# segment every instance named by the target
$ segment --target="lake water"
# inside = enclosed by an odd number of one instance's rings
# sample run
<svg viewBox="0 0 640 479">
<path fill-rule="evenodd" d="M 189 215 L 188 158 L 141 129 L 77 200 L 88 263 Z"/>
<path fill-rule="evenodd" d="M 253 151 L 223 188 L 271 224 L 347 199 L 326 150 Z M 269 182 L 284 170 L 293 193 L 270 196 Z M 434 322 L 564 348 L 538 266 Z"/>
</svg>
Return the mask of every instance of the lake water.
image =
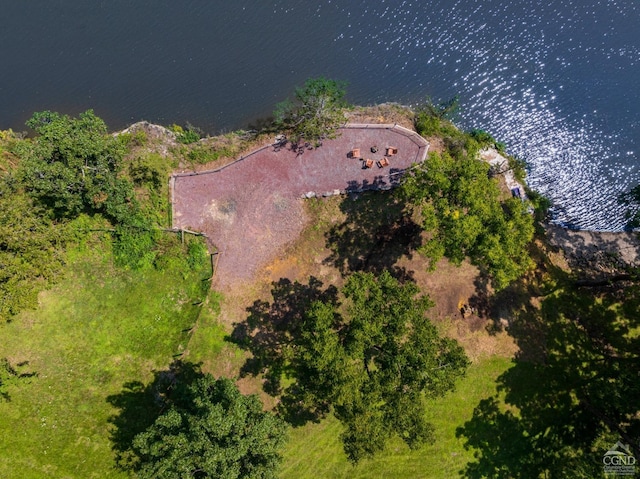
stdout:
<svg viewBox="0 0 640 479">
<path fill-rule="evenodd" d="M 636 0 L 510 0 L 394 1 L 331 0 L 316 2 L 301 0 L 264 1 L 146 0 L 75 1 L 71 0 L 31 0 L 5 3 L 2 8 L 0 94 L 0 128 L 24 129 L 24 121 L 35 111 L 49 109 L 74 114 L 92 107 L 115 130 L 142 119 L 165 124 L 190 122 L 211 133 L 245 127 L 269 115 L 275 105 L 312 75 L 347 80 L 349 101 L 362 105 L 393 101 L 414 106 L 427 96 L 441 101 L 460 94 L 461 112 L 457 122 L 463 128 L 483 128 L 506 143 L 509 152 L 529 162 L 529 185 L 553 199 L 557 221 L 573 227 L 604 230 L 619 230 L 625 221 L 615 199 L 618 193 L 639 182 L 638 155 L 640 148 L 640 3 Z"/>
</svg>

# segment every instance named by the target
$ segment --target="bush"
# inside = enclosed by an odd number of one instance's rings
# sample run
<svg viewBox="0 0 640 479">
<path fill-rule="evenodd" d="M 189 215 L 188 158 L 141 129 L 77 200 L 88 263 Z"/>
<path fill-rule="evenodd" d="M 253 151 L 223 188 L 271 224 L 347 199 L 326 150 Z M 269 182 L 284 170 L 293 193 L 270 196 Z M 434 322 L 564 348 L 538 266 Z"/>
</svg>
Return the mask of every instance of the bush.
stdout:
<svg viewBox="0 0 640 479">
<path fill-rule="evenodd" d="M 474 129 L 469 132 L 469 135 L 483 148 L 488 148 L 495 147 L 496 143 L 495 139 L 487 132 L 483 130 L 479 129 Z"/>
<path fill-rule="evenodd" d="M 167 180 L 171 168 L 170 159 L 157 153 L 150 153 L 145 155 L 134 158 L 129 165 L 129 173 L 135 185 L 140 186 L 146 185 L 154 189 L 160 189 Z"/>
<path fill-rule="evenodd" d="M 113 252 L 116 265 L 127 268 L 134 269 L 143 269 L 153 265 L 156 254 L 155 250 L 156 240 L 156 232 L 143 229 L 143 228 L 117 226 L 115 230 L 114 235 Z"/>
<path fill-rule="evenodd" d="M 178 125 L 174 124 L 171 126 L 171 130 L 176 134 L 176 140 L 180 143 L 185 144 L 189 144 L 197 142 L 202 138 L 202 134 L 201 130 L 188 123 L 184 128 Z"/>
<path fill-rule="evenodd" d="M 207 260 L 208 256 L 208 250 L 203 240 L 199 238 L 189 241 L 187 248 L 187 263 L 192 270 L 197 270 L 203 267 Z"/>
</svg>

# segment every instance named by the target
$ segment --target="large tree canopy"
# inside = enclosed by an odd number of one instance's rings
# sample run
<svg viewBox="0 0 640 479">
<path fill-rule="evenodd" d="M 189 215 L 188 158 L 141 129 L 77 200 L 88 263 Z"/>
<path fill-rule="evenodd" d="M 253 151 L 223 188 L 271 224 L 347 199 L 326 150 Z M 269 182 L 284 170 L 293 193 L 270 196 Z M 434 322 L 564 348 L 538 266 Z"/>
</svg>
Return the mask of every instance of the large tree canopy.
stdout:
<svg viewBox="0 0 640 479">
<path fill-rule="evenodd" d="M 317 144 L 321 143 L 323 138 L 335 138 L 337 134 L 337 129 L 346 123 L 346 118 L 344 112 L 346 105 L 344 98 L 346 92 L 345 83 L 323 78 L 312 78 L 307 80 L 302 88 L 296 88 L 293 101 L 287 100 L 277 105 L 274 114 L 277 126 L 292 133 L 295 141 L 303 140 Z"/>
<path fill-rule="evenodd" d="M 234 479 L 267 479 L 276 477 L 276 470 L 281 460 L 279 449 L 285 442 L 286 425 L 271 413 L 262 411 L 262 404 L 256 396 L 243 396 L 231 380 L 223 378 L 216 380 L 210 375 L 201 375 L 195 381 L 188 383 L 178 381 L 171 393 L 170 406 L 148 429 L 134 437 L 132 449 L 138 458 L 138 477 L 153 479 L 217 478 Z"/>
<path fill-rule="evenodd" d="M 319 417 L 330 411 L 346 426 L 342 439 L 347 456 L 354 461 L 381 451 L 391 436 L 399 436 L 411 447 L 417 447 L 432 439 L 432 427 L 425 419 L 425 398 L 443 395 L 454 388 L 455 382 L 465 371 L 468 362 L 462 349 L 455 341 L 440 336 L 425 314 L 432 304 L 428 297 L 418 295 L 419 291 L 414 283 L 401 284 L 386 271 L 377 277 L 369 273 L 357 273 L 350 277 L 342 291 L 340 304 L 335 290 L 319 291 L 319 283 L 311 283 L 308 289 L 296 285 L 278 285 L 274 290 L 274 304 L 256 303 L 249 318 L 249 344 L 259 364 L 282 395 L 281 409 L 290 417 Z M 279 381 L 287 377 L 295 379 L 291 385 L 282 391 Z M 298 314 L 291 314 L 292 309 L 298 309 Z"/>
<path fill-rule="evenodd" d="M 26 123 L 39 135 L 32 141 L 21 143 L 19 152 L 23 159 L 21 166 L 21 178 L 26 189 L 34 198 L 53 211 L 55 217 L 74 217 L 82 212 L 100 212 L 112 221 L 121 222 L 130 214 L 129 205 L 135 201 L 130 182 L 118 177 L 124 150 L 118 139 L 108 134 L 106 124 L 89 109 L 75 118 L 48 111 L 37 113 Z"/>
<path fill-rule="evenodd" d="M 527 248 L 534 234 L 533 217 L 527 213 L 527 205 L 519 199 L 511 198 L 500 202 L 500 192 L 496 180 L 489 177 L 489 165 L 473 156 L 461 155 L 455 158 L 446 152 L 442 153 L 432 152 L 424 162 L 418 165 L 405 177 L 400 194 L 411 208 L 417 208 L 420 214 L 423 228 L 431 233 L 431 237 L 421 249 L 434 263 L 445 255 L 455 263 L 459 263 L 466 257 L 470 257 L 473 262 L 486 270 L 497 289 L 501 289 L 524 273 L 532 265 Z"/>
</svg>

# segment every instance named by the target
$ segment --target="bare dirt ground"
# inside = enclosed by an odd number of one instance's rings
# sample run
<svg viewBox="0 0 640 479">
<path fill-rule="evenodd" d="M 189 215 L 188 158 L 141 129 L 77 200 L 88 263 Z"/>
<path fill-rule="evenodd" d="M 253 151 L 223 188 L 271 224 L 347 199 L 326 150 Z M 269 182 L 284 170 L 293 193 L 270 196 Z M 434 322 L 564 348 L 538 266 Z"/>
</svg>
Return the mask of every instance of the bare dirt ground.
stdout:
<svg viewBox="0 0 640 479">
<path fill-rule="evenodd" d="M 174 226 L 191 228 L 207 232 L 213 247 L 221 251 L 214 288 L 224 293 L 219 320 L 228 328 L 246 320 L 248 306 L 258 299 L 269 300 L 272 284 L 284 278 L 305 283 L 313 276 L 324 284 L 340 287 L 344 277 L 335 261 L 336 252 L 330 248 L 330 231 L 350 222 L 353 237 L 358 237 L 358 222 L 367 222 L 369 217 L 347 219 L 350 201 L 358 201 L 358 195 L 323 196 L 345 191 L 393 186 L 391 172 L 399 172 L 424 155 L 427 149 L 421 141 L 383 128 L 353 128 L 344 130 L 339 139 L 327 142 L 319 149 L 306 149 L 300 154 L 288 147 L 278 149 L 269 146 L 215 172 L 191 176 L 176 176 L 174 186 Z M 516 346 L 506 333 L 488 334 L 489 319 L 473 314 L 462 317 L 460 309 L 477 294 L 478 270 L 467 262 L 458 267 L 442 260 L 434 272 L 428 271 L 426 261 L 406 244 L 406 248 L 392 258 L 378 259 L 404 239 L 386 230 L 382 223 L 375 234 L 387 238 L 382 246 L 366 247 L 359 254 L 382 268 L 388 267 L 405 271 L 435 303 L 430 315 L 444 333 L 458 340 L 473 361 L 492 355 L 513 356 Z M 413 118 L 409 111 L 397 105 L 382 105 L 377 107 L 358 109 L 350 113 L 350 121 L 361 123 L 382 122 L 412 127 Z M 381 158 L 385 146 L 397 146 L 399 151 L 387 168 L 362 169 L 359 161 L 348 157 L 353 147 L 361 147 L 363 157 Z M 242 361 L 230 349 L 206 368 L 215 374 L 234 375 Z M 238 383 L 244 392 L 258 392 L 268 404 L 271 400 L 261 390 L 258 378 L 244 378 Z M 310 191 L 323 198 L 302 199 Z M 372 145 L 381 149 L 377 155 L 369 152 Z M 386 209 L 383 200 L 372 208 Z M 366 223 L 362 231 L 373 230 Z"/>
<path fill-rule="evenodd" d="M 290 143 L 282 147 L 266 146 L 229 165 L 212 172 L 189 175 L 178 175 L 173 178 L 173 227 L 193 229 L 207 233 L 211 247 L 220 252 L 214 287 L 224 290 L 237 284 L 247 282 L 285 246 L 299 236 L 307 221 L 303 207 L 304 196 L 329 196 L 346 192 L 391 188 L 398 180 L 401 172 L 412 164 L 423 160 L 429 144 L 415 133 L 392 126 L 361 125 L 342 129 L 339 138 L 326 141 L 318 148 L 293 149 Z M 362 157 L 381 160 L 387 146 L 395 146 L 399 152 L 389 158 L 390 166 L 363 168 L 360 160 L 350 157 L 353 148 L 360 147 Z M 375 145 L 379 152 L 370 152 Z"/>
</svg>

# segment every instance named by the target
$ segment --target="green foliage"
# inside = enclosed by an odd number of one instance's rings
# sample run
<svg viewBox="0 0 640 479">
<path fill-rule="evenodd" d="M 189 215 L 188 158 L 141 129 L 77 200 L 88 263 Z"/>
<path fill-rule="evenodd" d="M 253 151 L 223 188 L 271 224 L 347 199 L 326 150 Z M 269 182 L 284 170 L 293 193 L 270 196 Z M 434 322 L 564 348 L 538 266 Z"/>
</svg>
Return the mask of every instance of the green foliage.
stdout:
<svg viewBox="0 0 640 479">
<path fill-rule="evenodd" d="M 449 120 L 459 111 L 459 97 L 456 95 L 450 99 L 437 104 L 429 97 L 426 98 L 425 102 L 417 107 L 416 110 L 420 113 L 432 117 Z"/>
<path fill-rule="evenodd" d="M 460 131 L 451 123 L 451 119 L 458 110 L 459 106 L 459 98 L 456 96 L 449 100 L 436 104 L 429 98 L 415 109 L 415 115 L 414 124 L 418 133 L 423 136 L 431 136 L 438 135 L 447 137 L 452 136 L 454 137 L 459 135 Z"/>
<path fill-rule="evenodd" d="M 22 309 L 36 307 L 38 293 L 56 280 L 60 273 L 63 262 L 64 228 L 54 224 L 51 220 L 20 188 L 16 180 L 10 175 L 0 176 L 0 299 L 0 322 L 7 321 Z"/>
<path fill-rule="evenodd" d="M 524 160 L 514 157 L 510 155 L 506 155 L 508 160 L 508 164 L 511 171 L 513 172 L 515 179 L 521 183 L 525 183 L 526 173 L 526 163 Z M 496 150 L 504 154 L 504 152 L 501 152 L 496 143 Z"/>
<path fill-rule="evenodd" d="M 206 263 L 209 257 L 207 247 L 203 239 L 199 238 L 195 238 L 188 241 L 187 250 L 187 263 L 191 269 L 195 270 L 203 267 Z"/>
<path fill-rule="evenodd" d="M 226 157 L 232 157 L 238 153 L 236 149 L 229 147 L 215 148 L 211 146 L 198 144 L 191 147 L 186 153 L 186 159 L 193 165 L 201 165 L 217 161 L 218 159 Z"/>
<path fill-rule="evenodd" d="M 551 200 L 537 192 L 533 190 L 527 190 L 527 197 L 531 203 L 534 209 L 535 220 L 538 222 L 544 222 L 548 217 L 549 208 L 551 207 Z"/>
<path fill-rule="evenodd" d="M 273 286 L 274 304 L 256 302 L 247 321 L 247 344 L 254 354 L 258 369 L 266 372 L 270 390 L 281 393 L 280 409 L 290 421 L 297 422 L 320 418 L 331 410 L 345 427 L 342 437 L 344 449 L 351 461 L 356 462 L 383 450 L 391 437 L 399 437 L 411 448 L 416 448 L 432 439 L 432 428 L 424 416 L 425 398 L 441 396 L 452 389 L 467 367 L 467 360 L 461 347 L 453 340 L 439 336 L 436 329 L 424 315 L 433 303 L 425 296 L 418 296 L 418 288 L 414 283 L 401 284 L 386 271 L 377 277 L 369 273 L 356 273 L 350 277 L 342 291 L 342 307 L 334 287 L 321 292 L 321 284 L 312 278 L 308 287 L 284 282 Z M 283 390 L 282 381 L 285 377 L 293 379 L 292 383 Z"/>
<path fill-rule="evenodd" d="M 630 191 L 623 193 L 618 196 L 618 202 L 622 205 L 626 207 L 625 216 L 627 221 L 626 228 L 629 229 L 635 229 L 640 227 L 640 184 L 628 190 Z"/>
<path fill-rule="evenodd" d="M 57 218 L 72 218 L 83 212 L 99 212 L 115 222 L 123 222 L 137 205 L 130 182 L 118 177 L 124 150 L 122 142 L 116 138 L 108 135 L 105 123 L 89 109 L 75 118 L 47 111 L 34 114 L 27 123 L 39 136 L 32 142 L 22 142 L 17 151 L 23 159 L 20 170 L 20 178 L 26 189 L 38 202 L 50 209 Z"/>
<path fill-rule="evenodd" d="M 38 377 L 18 379 L 8 387 L 11 402 L 0 402 L 0 469 L 0 477 L 34 479 L 49 477 L 86 479 L 127 478 L 129 474 L 116 469 L 113 437 L 115 428 L 109 419 L 118 413 L 117 406 L 108 401 L 108 397 L 150 380 L 153 370 L 163 371 L 173 356 L 184 352 L 193 336 L 186 332 L 193 327 L 201 308 L 200 303 L 207 297 L 209 268 L 194 273 L 181 264 L 175 269 L 134 271 L 114 268 L 108 241 L 111 235 L 93 234 L 105 238 L 106 243 L 91 243 L 79 253 L 72 251 L 60 282 L 40 297 L 38 309 L 24 311 L 9 323 L 3 324 L 0 357 L 7 357 L 19 375 L 36 372 Z M 127 395 L 133 416 L 143 417 L 155 409 L 152 395 L 150 408 Z M 209 355 L 206 360 L 216 361 L 216 357 Z M 224 344 L 221 337 L 217 346 Z M 26 359 L 30 364 L 21 366 Z"/>
<path fill-rule="evenodd" d="M 189 144 L 197 142 L 201 139 L 202 133 L 199 129 L 188 123 L 185 128 L 175 124 L 171 125 L 171 129 L 176 135 L 176 140 L 180 143 L 185 144 Z"/>
<path fill-rule="evenodd" d="M 138 460 L 137 477 L 152 479 L 179 479 L 189 477 L 210 478 L 267 479 L 276 477 L 276 470 L 281 460 L 279 450 L 286 439 L 286 425 L 271 413 L 262 411 L 262 405 L 257 396 L 243 396 L 231 380 L 224 378 L 216 380 L 207 373 L 187 382 L 178 376 L 164 408 L 168 407 L 147 430 L 133 438 L 132 449 Z"/>
<path fill-rule="evenodd" d="M 544 298 L 540 309 L 531 308 L 527 297 L 527 306 L 511 322 L 509 330 L 519 347 L 519 353 L 512 367 L 497 379 L 498 393 L 478 404 L 471 419 L 457 433 L 466 439 L 466 447 L 474 450 L 475 458 L 464 470 L 465 478 L 524 477 L 568 477 L 583 478 L 602 477 L 604 453 L 618 441 L 628 444 L 636 457 L 640 457 L 640 448 L 636 440 L 640 434 L 640 387 L 637 380 L 640 363 L 637 353 L 640 347 L 640 323 L 638 286 L 634 285 L 605 289 L 577 288 L 568 284 L 565 277 L 555 292 Z"/>
<path fill-rule="evenodd" d="M 130 162 L 128 167 L 130 176 L 136 186 L 148 186 L 149 188 L 158 190 L 164 186 L 168 179 L 169 174 L 171 170 L 171 160 L 165 156 L 155 153 L 148 153 L 136 157 Z"/>
<path fill-rule="evenodd" d="M 441 154 L 433 152 L 405 178 L 400 193 L 401 197 L 421 213 L 423 228 L 432 235 L 421 251 L 429 257 L 433 266 L 444 255 L 458 265 L 466 257 L 485 269 L 492 279 L 496 289 L 501 289 L 520 276 L 532 265 L 527 249 L 534 232 L 533 219 L 527 212 L 527 205 L 516 198 L 500 202 L 500 192 L 495 180 L 489 178 L 489 165 L 465 154 L 455 159 L 446 152 Z"/>
<path fill-rule="evenodd" d="M 469 132 L 470 136 L 476 140 L 481 146 L 488 147 L 493 147 L 495 143 L 495 139 L 487 132 L 483 130 L 479 129 L 474 129 Z"/>
<path fill-rule="evenodd" d="M 274 114 L 276 126 L 281 129 L 291 132 L 295 141 L 306 141 L 319 145 L 324 138 L 335 138 L 339 127 L 346 123 L 344 109 L 348 106 L 344 100 L 346 92 L 346 83 L 320 77 L 308 79 L 302 88 L 296 88 L 293 100 L 287 100 L 277 105 Z"/>
<path fill-rule="evenodd" d="M 156 253 L 155 246 L 158 233 L 155 231 L 144 227 L 128 226 L 116 226 L 114 234 L 113 251 L 115 264 L 121 267 L 136 269 L 143 269 L 152 266 L 156 257 Z"/>
<path fill-rule="evenodd" d="M 510 359 L 494 356 L 479 358 L 470 365 L 465 376 L 456 384 L 456 391 L 443 397 L 427 400 L 425 417 L 434 427 L 435 442 L 425 447 L 408 451 L 400 439 L 392 439 L 385 450 L 371 458 L 363 460 L 356 464 L 351 463 L 342 452 L 340 437 L 342 424 L 332 416 L 318 423 L 310 423 L 294 429 L 283 453 L 284 459 L 280 475 L 282 479 L 305 479 L 328 478 L 370 479 L 383 478 L 406 479 L 424 478 L 434 479 L 459 477 L 457 472 L 474 459 L 473 450 L 465 450 L 462 440 L 456 437 L 456 428 L 471 417 L 478 402 L 494 393 L 496 377 L 511 366 Z"/>
</svg>

